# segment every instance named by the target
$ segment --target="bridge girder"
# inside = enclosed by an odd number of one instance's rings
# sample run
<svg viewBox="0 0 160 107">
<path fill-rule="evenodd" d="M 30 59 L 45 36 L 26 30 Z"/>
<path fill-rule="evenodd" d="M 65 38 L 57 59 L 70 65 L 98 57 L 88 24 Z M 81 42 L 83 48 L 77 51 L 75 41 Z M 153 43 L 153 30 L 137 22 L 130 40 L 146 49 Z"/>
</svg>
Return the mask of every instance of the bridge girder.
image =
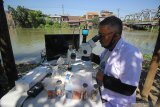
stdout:
<svg viewBox="0 0 160 107">
<path fill-rule="evenodd" d="M 133 21 L 139 22 L 146 21 L 154 21 L 157 17 L 157 12 L 159 17 L 160 13 L 158 8 L 158 10 L 154 9 L 144 9 L 146 10 L 142 10 L 141 12 L 133 14 L 127 15 L 125 16 L 124 21 L 125 22 L 132 22 L 130 21 L 134 22 Z"/>
</svg>

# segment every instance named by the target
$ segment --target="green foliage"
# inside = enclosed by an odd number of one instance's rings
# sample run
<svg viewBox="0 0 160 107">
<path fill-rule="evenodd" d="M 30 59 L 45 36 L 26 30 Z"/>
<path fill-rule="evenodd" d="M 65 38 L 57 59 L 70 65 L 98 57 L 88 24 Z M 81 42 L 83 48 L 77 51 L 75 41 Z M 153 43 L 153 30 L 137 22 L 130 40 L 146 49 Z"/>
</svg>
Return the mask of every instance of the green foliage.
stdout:
<svg viewBox="0 0 160 107">
<path fill-rule="evenodd" d="M 62 22 L 61 24 L 61 28 L 68 28 L 69 26 L 70 25 L 66 22 Z"/>
<path fill-rule="evenodd" d="M 143 54 L 143 60 L 144 58 L 142 65 L 143 69 L 148 70 L 150 66 L 151 58 L 152 60 L 152 55 L 150 54 Z"/>
<path fill-rule="evenodd" d="M 83 27 L 87 25 L 85 23 L 81 23 L 79 27 L 81 29 L 85 28 Z"/>
<path fill-rule="evenodd" d="M 46 26 L 42 24 L 41 24 L 37 27 L 40 28 L 44 28 Z"/>
<path fill-rule="evenodd" d="M 152 55 L 148 54 L 144 54 L 143 57 L 144 60 L 151 60 L 152 59 Z"/>
<path fill-rule="evenodd" d="M 54 22 L 53 27 L 54 28 L 61 28 L 61 24 L 58 22 Z"/>
<path fill-rule="evenodd" d="M 35 11 L 31 10 L 29 11 L 28 12 L 28 19 L 29 23 L 31 26 L 32 27 L 36 28 L 42 24 L 44 25 L 45 23 L 44 16 L 41 11 Z"/>
<path fill-rule="evenodd" d="M 46 24 L 53 25 L 53 21 L 50 19 L 52 18 L 46 17 Z"/>
<path fill-rule="evenodd" d="M 24 7 L 18 6 L 17 5 L 16 11 L 14 8 L 14 11 L 12 7 L 12 9 L 14 12 L 11 11 L 12 15 L 13 16 L 16 23 L 16 25 L 23 27 L 30 27 L 31 26 L 28 20 L 28 12 Z M 10 10 L 9 8 L 8 10 Z"/>
<path fill-rule="evenodd" d="M 90 21 L 93 23 L 93 27 L 96 28 L 98 27 L 99 19 L 99 17 L 95 17 Z"/>
<path fill-rule="evenodd" d="M 21 6 L 17 6 L 17 7 L 16 9 L 12 8 L 14 7 L 8 6 L 8 11 L 11 12 L 13 19 L 15 22 L 16 26 L 26 28 L 36 28 L 40 26 L 41 27 L 46 24 L 47 20 L 45 20 L 45 16 L 46 17 L 41 11 L 32 10 L 25 8 Z"/>
<path fill-rule="evenodd" d="M 53 26 L 49 24 L 46 24 L 45 27 L 45 29 L 51 28 Z"/>
<path fill-rule="evenodd" d="M 16 21 L 17 23 L 16 19 L 17 21 L 17 13 L 15 9 L 9 5 L 8 7 L 8 11 L 11 12 L 13 20 L 15 21 L 15 25 L 17 25 Z"/>
<path fill-rule="evenodd" d="M 53 22 L 50 17 L 49 18 L 46 14 L 45 16 L 41 11 L 32 10 L 25 8 L 21 6 L 17 6 L 17 8 L 14 8 L 10 6 L 8 6 L 8 11 L 11 12 L 13 19 L 15 23 L 16 27 L 29 28 L 53 28 L 51 27 L 56 28 L 68 28 L 69 26 L 70 25 L 66 22 L 58 23 L 60 22 Z"/>
</svg>

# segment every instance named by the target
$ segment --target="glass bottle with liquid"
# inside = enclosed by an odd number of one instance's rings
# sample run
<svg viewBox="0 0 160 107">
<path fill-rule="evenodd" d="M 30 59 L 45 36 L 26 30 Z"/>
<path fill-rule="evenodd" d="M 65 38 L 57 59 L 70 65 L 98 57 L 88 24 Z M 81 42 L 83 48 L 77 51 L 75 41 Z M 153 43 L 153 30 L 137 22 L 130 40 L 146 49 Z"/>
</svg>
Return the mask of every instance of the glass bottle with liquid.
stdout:
<svg viewBox="0 0 160 107">
<path fill-rule="evenodd" d="M 82 100 L 87 100 L 88 99 L 88 95 L 87 90 L 88 84 L 87 83 L 83 83 L 82 98 Z"/>
<path fill-rule="evenodd" d="M 59 79 L 56 83 L 55 92 L 56 90 L 56 95 L 59 97 L 63 96 L 64 92 L 64 88 L 62 84 L 62 81 L 60 80 Z"/>
<path fill-rule="evenodd" d="M 92 87 L 94 87 L 92 91 L 91 92 L 91 100 L 95 102 L 97 101 L 98 97 L 98 84 L 94 84 L 94 86 Z"/>
<path fill-rule="evenodd" d="M 68 70 L 70 71 L 71 69 L 71 64 L 74 63 L 74 62 L 76 58 L 76 52 L 74 48 L 73 50 L 73 47 L 70 43 L 69 48 L 67 54 Z"/>
</svg>

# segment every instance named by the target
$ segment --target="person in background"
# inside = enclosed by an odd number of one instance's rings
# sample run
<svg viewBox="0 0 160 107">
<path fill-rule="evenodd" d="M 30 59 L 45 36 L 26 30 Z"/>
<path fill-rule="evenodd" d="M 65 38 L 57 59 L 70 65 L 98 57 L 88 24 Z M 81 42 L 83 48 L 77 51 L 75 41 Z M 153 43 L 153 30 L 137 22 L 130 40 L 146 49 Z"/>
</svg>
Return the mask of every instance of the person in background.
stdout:
<svg viewBox="0 0 160 107">
<path fill-rule="evenodd" d="M 100 68 L 96 75 L 96 78 L 99 84 L 101 83 L 102 85 L 100 88 L 101 95 L 104 107 L 131 107 L 136 101 L 136 89 L 138 85 L 141 73 L 142 65 L 143 58 L 141 53 L 137 48 L 130 44 L 124 41 L 121 36 L 123 28 L 122 21 L 118 18 L 114 16 L 111 16 L 106 18 L 99 23 L 99 32 L 98 32 L 101 37 L 100 40 L 101 46 L 105 48 L 105 49 L 99 57 L 97 55 L 93 54 L 91 56 L 92 61 L 98 63 L 99 63 L 99 68 Z"/>
</svg>

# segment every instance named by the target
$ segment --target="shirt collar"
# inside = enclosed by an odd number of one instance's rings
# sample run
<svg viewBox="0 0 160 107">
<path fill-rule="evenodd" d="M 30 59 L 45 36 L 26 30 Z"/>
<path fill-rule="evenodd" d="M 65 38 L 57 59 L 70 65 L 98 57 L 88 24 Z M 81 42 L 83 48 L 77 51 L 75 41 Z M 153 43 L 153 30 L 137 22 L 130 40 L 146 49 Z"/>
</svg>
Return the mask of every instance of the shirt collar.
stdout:
<svg viewBox="0 0 160 107">
<path fill-rule="evenodd" d="M 124 42 L 124 41 L 121 37 L 120 39 L 117 43 L 114 49 L 112 50 L 119 50 Z"/>
</svg>

